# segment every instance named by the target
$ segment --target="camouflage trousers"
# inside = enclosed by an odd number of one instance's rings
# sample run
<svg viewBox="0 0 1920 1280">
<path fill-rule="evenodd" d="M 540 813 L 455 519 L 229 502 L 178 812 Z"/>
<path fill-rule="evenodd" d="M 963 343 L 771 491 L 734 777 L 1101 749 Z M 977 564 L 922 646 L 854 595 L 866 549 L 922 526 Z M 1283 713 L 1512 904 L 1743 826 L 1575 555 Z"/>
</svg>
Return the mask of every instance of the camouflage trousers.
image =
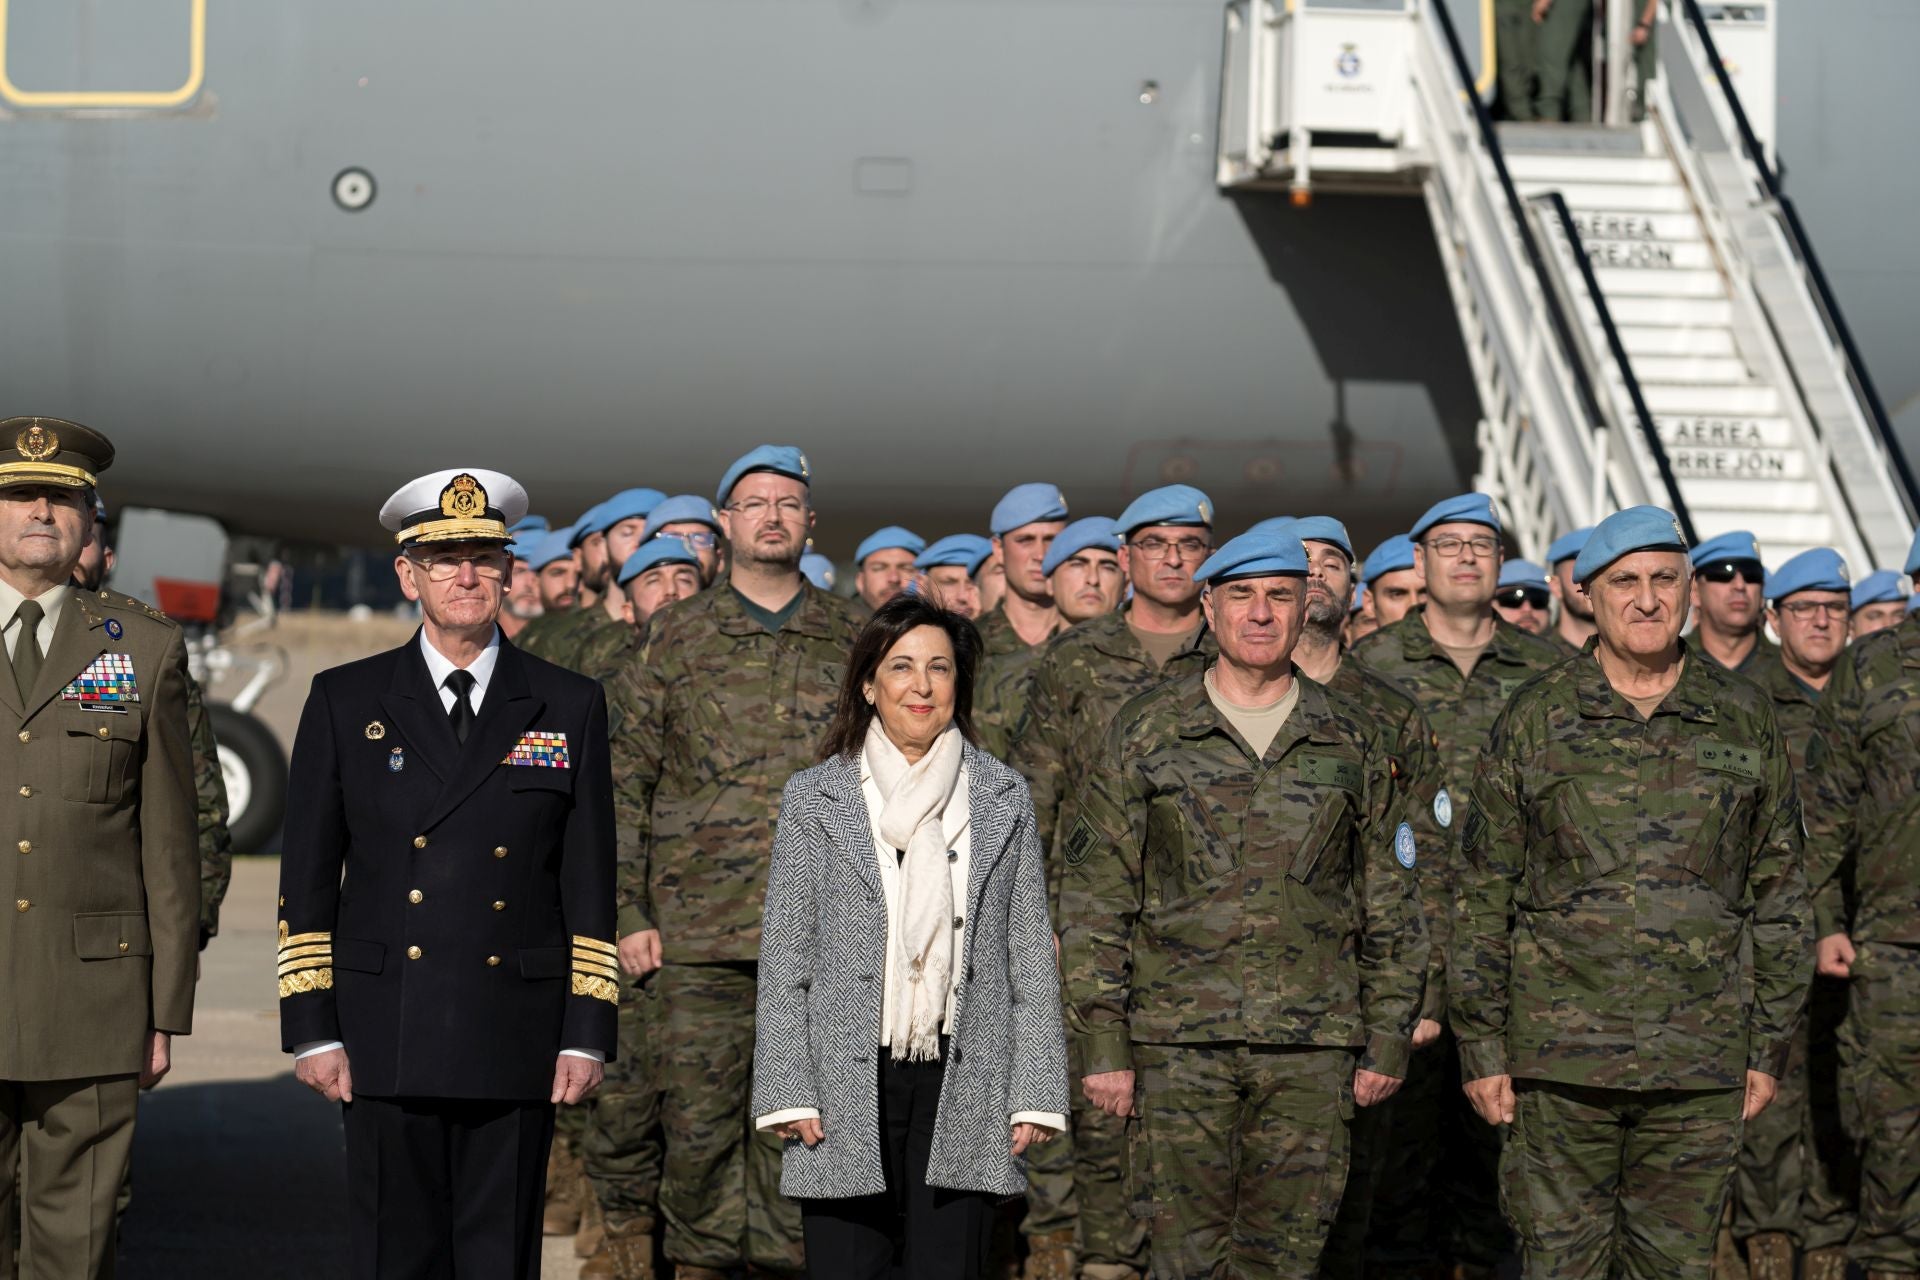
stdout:
<svg viewBox="0 0 1920 1280">
<path fill-rule="evenodd" d="M 1156 1280 L 1299 1279 L 1315 1273 L 1344 1191 L 1350 1156 L 1355 1054 L 1348 1050 L 1298 1046 L 1134 1044 L 1133 1049 L 1151 1215 L 1149 1223 L 1151 1271 Z"/>
<path fill-rule="evenodd" d="M 1456 1041 L 1448 1031 L 1439 1040 L 1413 1053 L 1406 1083 L 1384 1104 L 1393 1139 L 1381 1149 L 1379 1166 L 1372 1180 L 1373 1200 L 1366 1246 L 1367 1275 L 1385 1280 L 1427 1275 L 1435 1264 L 1449 1261 L 1487 1266 L 1497 1264 L 1514 1246 L 1499 1202 L 1498 1175 L 1501 1153 L 1501 1131 L 1482 1122 L 1467 1103 L 1461 1085 Z"/>
<path fill-rule="evenodd" d="M 1505 1141 L 1500 1170 L 1503 1205 L 1520 1239 L 1525 1280 L 1707 1280 L 1711 1272 L 1715 1242 L 1741 1143 L 1743 1090 L 1614 1090 L 1516 1078 L 1515 1117 Z"/>
<path fill-rule="evenodd" d="M 1072 1096 L 1071 1132 L 1037 1149 L 1042 1154 L 1036 1161 L 1029 1152 L 1029 1189 L 1027 1213 L 1021 1229 L 1030 1237 L 1053 1231 L 1074 1231 L 1081 1268 L 1095 1275 L 1114 1269 L 1144 1270 L 1146 1263 L 1146 1225 L 1137 1211 L 1137 1191 L 1133 1174 L 1133 1133 L 1138 1121 L 1117 1119 L 1087 1102 L 1079 1086 L 1082 1072 L 1075 1043 L 1069 1039 L 1069 1069 Z"/>
<path fill-rule="evenodd" d="M 1740 1242 L 1762 1232 L 1784 1233 L 1803 1251 L 1846 1245 L 1853 1230 L 1858 1188 L 1858 1163 L 1855 1149 L 1841 1122 L 1838 1034 L 1847 999 L 1846 984 L 1819 977 L 1815 982 L 1808 1009 L 1772 1105 L 1746 1124 L 1733 1193 L 1732 1235 Z"/>
<path fill-rule="evenodd" d="M 556 1106 L 556 1118 L 554 1144 L 577 1156 L 589 1123 L 595 1099 L 589 1098 L 577 1104 Z"/>
<path fill-rule="evenodd" d="M 580 1145 L 587 1174 L 604 1215 L 614 1223 L 655 1222 L 661 1177 L 662 1151 L 660 1128 L 659 1064 L 651 1054 L 655 1038 L 647 1033 L 659 1000 L 651 984 L 623 978 L 618 1016 L 618 1053 L 596 1095 L 592 1118 Z"/>
<path fill-rule="evenodd" d="M 1019 1229 L 1022 1234 L 1032 1237 L 1074 1231 L 1078 1224 L 1079 1206 L 1075 1191 L 1073 1134 L 1059 1134 L 1051 1141 L 1030 1149 L 1027 1155 L 1028 1187 L 1025 1210 Z"/>
<path fill-rule="evenodd" d="M 1365 1261 L 1373 1204 L 1381 1162 L 1388 1153 L 1392 1127 L 1387 1103 L 1368 1107 L 1356 1107 L 1351 1133 L 1349 1170 L 1341 1202 L 1320 1261 L 1317 1280 L 1374 1280 L 1382 1274 Z"/>
<path fill-rule="evenodd" d="M 1848 1251 L 1853 1262 L 1871 1271 L 1920 1272 L 1920 1064 L 1920 948 L 1861 942 L 1849 985 L 1849 1010 L 1840 1041 L 1854 1132 L 1862 1136 L 1859 1222 Z"/>
<path fill-rule="evenodd" d="M 779 1194 L 782 1143 L 776 1136 L 753 1132 L 750 1110 L 758 968 L 750 963 L 679 965 L 669 963 L 651 978 L 657 1000 L 660 1113 L 665 1146 L 659 1203 L 665 1226 L 665 1254 L 674 1264 L 725 1270 L 748 1264 L 773 1270 L 798 1271 L 804 1264 L 799 1207 Z"/>
</svg>

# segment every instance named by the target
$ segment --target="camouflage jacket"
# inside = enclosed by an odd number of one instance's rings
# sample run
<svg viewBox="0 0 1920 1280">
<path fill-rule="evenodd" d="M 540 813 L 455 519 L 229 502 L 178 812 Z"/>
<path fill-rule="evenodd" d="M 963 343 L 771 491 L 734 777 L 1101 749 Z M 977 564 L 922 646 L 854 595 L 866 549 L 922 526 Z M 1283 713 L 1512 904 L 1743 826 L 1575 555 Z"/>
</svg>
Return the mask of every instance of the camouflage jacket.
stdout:
<svg viewBox="0 0 1920 1280">
<path fill-rule="evenodd" d="M 641 632 L 631 624 L 613 619 L 597 608 L 598 619 L 588 628 L 577 633 L 566 653 L 552 655 L 550 659 L 579 673 L 603 681 L 608 680 L 641 649 Z"/>
<path fill-rule="evenodd" d="M 545 657 L 544 650 L 582 610 L 572 607 L 563 609 L 548 609 L 528 623 L 513 640 L 514 645 L 525 652 Z"/>
<path fill-rule="evenodd" d="M 1420 854 L 1415 869 L 1429 941 L 1429 959 L 1419 1017 L 1444 1022 L 1447 1016 L 1445 969 L 1451 935 L 1453 878 L 1447 828 L 1439 822 L 1436 801 L 1440 785 L 1438 758 L 1426 719 L 1411 695 L 1356 661 L 1343 660 L 1325 687 L 1366 708 L 1374 723 L 1385 729 L 1404 803 L 1401 818 L 1412 828 Z"/>
<path fill-rule="evenodd" d="M 1758 636 L 1755 646 L 1739 664 L 1729 667 L 1722 664 L 1700 644 L 1693 644 L 1693 651 L 1715 665 L 1749 679 L 1758 679 L 1766 667 L 1779 661 L 1779 646 L 1771 641 L 1763 633 Z"/>
<path fill-rule="evenodd" d="M 217 933 L 220 909 L 231 882 L 233 850 L 228 822 L 228 802 L 211 719 L 201 684 L 189 675 L 185 681 L 186 697 L 195 786 L 198 839 L 201 869 L 200 946 Z"/>
<path fill-rule="evenodd" d="M 1503 1073 L 1585 1086 L 1639 1090 L 1741 1088 L 1748 1068 L 1780 1076 L 1812 981 L 1812 930 L 1802 863 L 1801 815 L 1785 745 L 1768 699 L 1755 685 L 1689 653 L 1679 680 L 1648 720 L 1616 693 L 1593 657 L 1567 662 L 1519 691 L 1498 721 L 1479 765 L 1466 818 L 1452 966 L 1452 1018 L 1468 1080 Z"/>
<path fill-rule="evenodd" d="M 1003 608 L 998 608 L 978 623 L 983 647 L 974 685 L 973 719 L 983 747 L 1003 762 L 1009 758 L 1013 737 L 1022 720 L 1028 694 L 1029 679 L 1045 647 L 1065 631 L 1058 630 L 1038 645 L 1028 646 L 1011 624 Z"/>
<path fill-rule="evenodd" d="M 1031 790 L 1041 846 L 1047 857 L 1050 906 L 1057 920 L 1062 866 L 1057 840 L 1071 828 L 1076 789 L 1099 752 L 1106 733 L 1118 712 L 1129 700 L 1189 670 L 1203 670 L 1218 649 L 1211 633 L 1202 624 L 1192 644 L 1172 657 L 1163 669 L 1156 666 L 1131 630 L 1124 609 L 1091 619 L 1060 634 L 1044 646 L 1029 680 L 1023 719 L 1012 735 L 1010 763 L 1026 777 Z"/>
<path fill-rule="evenodd" d="M 643 648 L 607 683 L 620 863 L 618 934 L 659 928 L 668 962 L 752 961 L 758 954 L 765 880 L 783 786 L 792 774 L 811 765 L 835 705 L 856 630 L 840 600 L 803 583 L 805 599 L 780 632 L 770 634 L 747 614 L 736 591 L 723 582 L 654 616 Z"/>
<path fill-rule="evenodd" d="M 1843 873 L 1855 830 L 1854 805 L 1862 785 L 1858 755 L 1821 694 L 1812 692 L 1788 671 L 1775 648 L 1773 658 L 1749 675 L 1769 696 L 1787 748 L 1804 819 L 1804 866 L 1817 939 L 1845 930 L 1849 915 L 1849 888 Z"/>
<path fill-rule="evenodd" d="M 1361 707 L 1302 677 L 1299 705 L 1259 760 L 1208 699 L 1202 670 L 1193 670 L 1129 702 L 1111 726 L 1064 844 L 1063 957 L 1068 1018 L 1089 1074 L 1130 1068 L 1132 1042 L 1297 1044 L 1362 1048 L 1362 1066 L 1399 1077 L 1406 1073 L 1428 947 L 1413 874 L 1415 839 L 1395 823 L 1403 803 L 1384 732 Z"/>
<path fill-rule="evenodd" d="M 1844 649 L 1826 698 L 1855 754 L 1860 784 L 1850 808 L 1855 830 L 1850 859 L 1854 904 L 1849 932 L 1852 940 L 1920 946 L 1920 824 L 1920 617 L 1911 614 L 1899 624 Z M 1832 910 L 1830 891 L 1824 908 Z"/>
</svg>

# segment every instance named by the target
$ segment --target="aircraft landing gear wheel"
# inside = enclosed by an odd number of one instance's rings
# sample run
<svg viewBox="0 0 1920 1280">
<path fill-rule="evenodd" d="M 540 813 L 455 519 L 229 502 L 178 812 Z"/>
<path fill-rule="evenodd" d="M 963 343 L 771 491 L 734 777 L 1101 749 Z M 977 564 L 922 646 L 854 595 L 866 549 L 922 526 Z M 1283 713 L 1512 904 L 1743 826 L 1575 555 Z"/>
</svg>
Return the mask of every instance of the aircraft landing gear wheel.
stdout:
<svg viewBox="0 0 1920 1280">
<path fill-rule="evenodd" d="M 228 803 L 228 825 L 235 854 L 253 854 L 267 851 L 265 847 L 280 829 L 285 807 L 287 760 L 276 737 L 259 718 L 215 703 L 209 707 Z"/>
</svg>

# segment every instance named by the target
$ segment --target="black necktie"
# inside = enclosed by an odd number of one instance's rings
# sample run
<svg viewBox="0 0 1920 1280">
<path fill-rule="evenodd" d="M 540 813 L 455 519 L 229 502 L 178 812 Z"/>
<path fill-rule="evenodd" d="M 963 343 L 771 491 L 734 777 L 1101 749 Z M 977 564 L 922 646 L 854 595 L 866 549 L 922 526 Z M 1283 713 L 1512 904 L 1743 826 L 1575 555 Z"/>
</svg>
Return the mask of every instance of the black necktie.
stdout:
<svg viewBox="0 0 1920 1280">
<path fill-rule="evenodd" d="M 451 727 L 458 743 L 465 744 L 476 715 L 469 699 L 470 692 L 476 682 L 475 678 L 469 671 L 457 669 L 449 674 L 443 682 L 453 693 L 453 703 L 448 713 Z"/>
<path fill-rule="evenodd" d="M 44 608 L 38 601 L 26 600 L 19 605 L 15 616 L 21 626 L 13 654 L 13 667 L 18 690 L 23 702 L 30 697 L 42 663 L 43 656 L 37 634 L 37 628 L 44 615 Z"/>
</svg>

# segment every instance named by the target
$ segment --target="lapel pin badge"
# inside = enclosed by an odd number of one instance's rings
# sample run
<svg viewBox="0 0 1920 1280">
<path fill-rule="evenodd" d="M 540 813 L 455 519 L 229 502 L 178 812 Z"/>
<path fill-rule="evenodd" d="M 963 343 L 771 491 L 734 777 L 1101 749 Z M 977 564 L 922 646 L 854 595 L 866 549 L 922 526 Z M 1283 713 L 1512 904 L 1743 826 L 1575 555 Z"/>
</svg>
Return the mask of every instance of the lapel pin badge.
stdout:
<svg viewBox="0 0 1920 1280">
<path fill-rule="evenodd" d="M 405 766 L 404 748 L 396 747 L 391 750 L 388 760 L 389 771 L 396 773 L 401 772 Z"/>
<path fill-rule="evenodd" d="M 378 741 L 385 737 L 386 729 L 382 722 L 376 720 L 367 724 L 364 730 L 365 737 L 371 741 Z"/>
<path fill-rule="evenodd" d="M 105 619 L 104 629 L 110 638 L 116 641 L 121 640 L 124 630 L 119 620 L 114 618 Z"/>
</svg>

